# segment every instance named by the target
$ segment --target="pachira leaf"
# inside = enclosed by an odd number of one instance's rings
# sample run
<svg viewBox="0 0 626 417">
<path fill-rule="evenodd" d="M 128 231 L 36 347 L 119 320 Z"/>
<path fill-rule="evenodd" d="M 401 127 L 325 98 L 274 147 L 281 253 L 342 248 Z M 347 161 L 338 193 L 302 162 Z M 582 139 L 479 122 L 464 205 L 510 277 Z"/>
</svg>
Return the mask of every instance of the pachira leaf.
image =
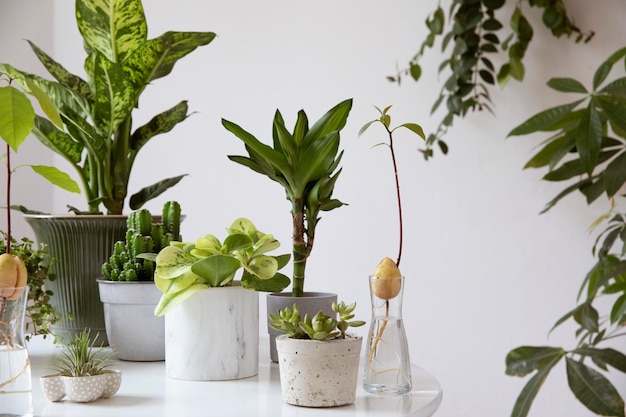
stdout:
<svg viewBox="0 0 626 417">
<path fill-rule="evenodd" d="M 243 275 L 241 281 L 242 287 L 247 289 L 264 292 L 280 292 L 290 284 L 290 279 L 286 276 L 280 273 L 276 273 L 271 279 L 262 279 L 246 271 Z"/>
<path fill-rule="evenodd" d="M 599 93 L 603 95 L 608 95 L 613 97 L 626 98 L 626 77 L 622 77 L 612 81 L 600 90 Z"/>
<path fill-rule="evenodd" d="M 174 177 L 167 178 L 151 185 L 143 188 L 138 192 L 136 194 L 132 195 L 129 201 L 129 205 L 132 210 L 138 210 L 148 201 L 158 196 L 181 181 L 188 174 L 184 174 Z"/>
<path fill-rule="evenodd" d="M 546 212 L 562 199 L 573 192 L 592 184 L 592 180 L 588 178 L 583 178 L 583 179 L 567 187 L 563 190 L 555 197 L 550 201 L 548 202 L 544 208 L 540 213 L 544 213 Z"/>
<path fill-rule="evenodd" d="M 545 367 L 550 364 L 554 365 L 555 361 L 560 360 L 566 353 L 562 348 L 546 346 L 521 346 L 510 351 L 506 357 L 506 374 L 513 376 L 525 376 L 534 371 Z"/>
<path fill-rule="evenodd" d="M 513 136 L 524 135 L 540 131 L 549 130 L 551 126 L 560 121 L 565 116 L 571 112 L 574 108 L 580 104 L 583 100 L 579 100 L 572 103 L 553 107 L 538 113 L 513 129 L 506 137 Z"/>
<path fill-rule="evenodd" d="M 594 74 L 593 81 L 593 88 L 597 89 L 600 85 L 606 78 L 611 71 L 613 65 L 626 56 L 626 47 L 620 49 L 615 52 L 605 61 L 600 65 Z"/>
<path fill-rule="evenodd" d="M 166 314 L 198 292 L 209 289 L 209 287 L 205 284 L 198 283 L 193 285 L 189 287 L 184 291 L 174 293 L 170 294 L 168 293 L 163 295 L 159 301 L 155 309 L 155 316 L 161 316 Z"/>
<path fill-rule="evenodd" d="M 626 294 L 623 294 L 615 301 L 611 310 L 610 319 L 612 324 L 623 323 L 626 319 Z M 624 372 L 626 372 L 626 369 L 618 368 Z"/>
<path fill-rule="evenodd" d="M 622 152 L 611 161 L 607 166 L 604 173 L 604 180 L 607 196 L 611 197 L 615 195 L 626 181 L 626 152 Z"/>
<path fill-rule="evenodd" d="M 525 164 L 524 169 L 533 168 L 540 168 L 546 166 L 553 168 L 569 151 L 574 145 L 574 134 L 563 134 L 561 135 L 557 135 L 547 140 L 545 145 Z"/>
<path fill-rule="evenodd" d="M 585 94 L 589 92 L 586 89 L 583 84 L 576 80 L 571 78 L 561 78 L 557 77 L 549 80 L 547 84 L 550 88 L 560 92 L 566 92 L 581 93 Z"/>
<path fill-rule="evenodd" d="M 166 279 L 175 279 L 189 272 L 192 266 L 197 260 L 196 258 L 179 247 L 170 245 L 164 248 L 157 254 L 156 261 L 157 265 L 155 270 L 157 275 L 161 278 Z"/>
<path fill-rule="evenodd" d="M 626 99 L 618 98 L 611 98 L 600 96 L 595 98 L 594 102 L 598 104 L 602 109 L 611 124 L 622 130 L 626 130 L 626 115 L 624 110 L 626 107 Z"/>
<path fill-rule="evenodd" d="M 187 119 L 188 115 L 187 113 L 188 109 L 187 101 L 183 100 L 175 106 L 153 117 L 149 122 L 135 130 L 131 136 L 130 147 L 133 151 L 137 152 L 153 137 L 159 134 L 165 133 L 170 131 L 179 123 Z"/>
<path fill-rule="evenodd" d="M 79 30 L 84 40 L 86 49 L 90 51 L 97 51 L 113 62 L 123 62 L 130 53 L 138 48 L 147 38 L 147 25 L 141 0 L 76 0 L 76 18 Z"/>
<path fill-rule="evenodd" d="M 606 416 L 624 417 L 624 402 L 615 387 L 599 372 L 579 362 L 566 357 L 566 368 L 569 387 L 579 401 L 594 413 Z"/>
<path fill-rule="evenodd" d="M 574 314 L 573 317 L 577 323 L 578 323 L 585 329 L 591 332 L 597 332 L 599 329 L 599 315 L 597 310 L 592 306 L 590 302 L 582 303 L 582 308 L 578 309 Z"/>
<path fill-rule="evenodd" d="M 270 256 L 261 255 L 256 257 L 252 259 L 248 265 L 244 265 L 245 270 L 263 280 L 266 280 L 271 278 L 277 273 L 278 269 L 278 261 L 274 257 Z"/>
<path fill-rule="evenodd" d="M 79 185 L 66 173 L 62 171 L 55 167 L 50 166 L 36 165 L 30 165 L 35 172 L 43 177 L 53 184 L 67 191 L 80 194 L 81 191 Z"/>
<path fill-rule="evenodd" d="M 241 264 L 239 260 L 230 256 L 222 255 L 214 255 L 198 261 L 193 264 L 192 269 L 193 272 L 205 280 L 210 287 L 218 287 L 223 285 L 232 280 L 235 273 L 241 266 Z"/>
<path fill-rule="evenodd" d="M 626 373 L 626 355 L 612 348 L 606 348 L 602 349 L 587 347 L 581 347 L 583 348 L 578 348 L 572 351 L 572 353 L 592 358 L 596 358 L 605 363 L 622 372 Z"/>
<path fill-rule="evenodd" d="M 522 390 L 516 401 L 510 417 L 526 417 L 535 398 L 538 392 L 552 369 L 560 359 L 561 358 L 555 358 L 540 369 L 537 372 L 527 383 Z"/>
<path fill-rule="evenodd" d="M 589 175 L 591 175 L 597 163 L 601 148 L 602 136 L 602 125 L 600 117 L 594 106 L 590 103 L 586 112 L 581 119 L 575 138 L 579 159 L 585 172 Z"/>
<path fill-rule="evenodd" d="M 35 113 L 31 103 L 24 93 L 10 85 L 5 87 L 0 87 L 0 137 L 10 146 L 13 151 L 17 151 L 19 147 L 24 141 L 34 126 Z"/>
</svg>

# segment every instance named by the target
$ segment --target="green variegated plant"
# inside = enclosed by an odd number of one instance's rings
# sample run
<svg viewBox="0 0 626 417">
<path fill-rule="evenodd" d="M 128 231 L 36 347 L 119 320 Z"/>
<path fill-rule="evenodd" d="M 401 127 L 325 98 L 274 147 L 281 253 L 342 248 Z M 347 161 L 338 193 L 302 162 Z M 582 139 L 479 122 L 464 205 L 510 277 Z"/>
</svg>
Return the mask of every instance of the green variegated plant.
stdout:
<svg viewBox="0 0 626 417">
<path fill-rule="evenodd" d="M 332 197 L 334 187 L 341 170 L 339 166 L 343 151 L 339 151 L 340 131 L 345 125 L 353 102 L 349 99 L 338 104 L 327 112 L 309 128 L 308 117 L 303 110 L 299 111 L 293 133 L 287 130 L 281 113 L 277 110 L 274 117 L 272 133 L 273 147 L 266 145 L 236 124 L 223 119 L 223 126 L 244 142 L 248 156 L 229 156 L 229 159 L 266 176 L 270 179 L 279 183 L 285 190 L 287 199 L 291 202 L 293 261 L 292 295 L 298 297 L 303 296 L 306 264 L 313 248 L 315 234 L 321 211 L 329 211 L 345 204 Z"/>
<path fill-rule="evenodd" d="M 287 264 L 290 258 L 289 254 L 275 256 L 265 255 L 281 245 L 271 234 L 265 234 L 258 230 L 252 222 L 244 218 L 239 218 L 227 229 L 228 235 L 222 243 L 215 235 L 208 234 L 199 238 L 194 243 L 182 242 L 172 242 L 157 254 L 144 254 L 140 256 L 155 261 L 156 265 L 154 280 L 156 285 L 163 294 L 155 310 L 157 316 L 163 315 L 183 302 L 197 292 L 211 288 L 231 285 L 238 270 L 243 269 L 240 286 L 252 290 L 270 292 L 279 292 L 289 285 L 290 279 L 278 271 Z"/>
<path fill-rule="evenodd" d="M 39 60 L 54 79 L 50 80 L 19 70 L 8 64 L 0 64 L 0 76 L 20 85 L 25 92 L 46 103 L 43 107 L 46 116 L 35 115 L 33 134 L 44 144 L 63 157 L 75 168 L 84 192 L 89 212 L 99 212 L 102 204 L 109 214 L 122 214 L 127 196 L 129 177 L 137 154 L 148 141 L 159 134 L 168 132 L 176 125 L 186 119 L 188 107 L 184 100 L 155 116 L 143 126 L 133 128 L 132 111 L 138 107 L 140 95 L 149 84 L 171 72 L 175 63 L 198 47 L 210 43 L 216 36 L 211 32 L 167 32 L 153 39 L 147 39 L 147 24 L 141 0 L 76 0 L 76 20 L 87 55 L 84 64 L 86 80 L 70 72 L 30 41 L 30 46 Z M 129 207 L 134 210 L 139 208 L 148 200 L 157 196 L 182 179 L 182 175 L 163 180 L 144 188 L 130 197 Z M 0 126 L 6 116 L 0 111 Z"/>
</svg>

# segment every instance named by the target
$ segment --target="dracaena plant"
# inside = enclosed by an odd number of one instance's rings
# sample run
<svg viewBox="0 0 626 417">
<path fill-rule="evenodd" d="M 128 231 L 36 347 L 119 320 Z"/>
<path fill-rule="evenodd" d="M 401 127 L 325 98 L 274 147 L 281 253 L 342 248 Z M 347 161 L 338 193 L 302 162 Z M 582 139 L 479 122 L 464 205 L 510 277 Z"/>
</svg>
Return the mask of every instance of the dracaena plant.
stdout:
<svg viewBox="0 0 626 417">
<path fill-rule="evenodd" d="M 281 113 L 277 110 L 274 117 L 272 132 L 272 146 L 265 144 L 233 122 L 223 119 L 221 124 L 244 143 L 249 156 L 229 156 L 230 160 L 247 167 L 279 183 L 285 190 L 287 198 L 291 204 L 293 260 L 292 295 L 298 297 L 303 296 L 306 264 L 313 248 L 316 229 L 322 211 L 330 211 L 345 204 L 332 196 L 335 184 L 341 171 L 339 165 L 344 151 L 339 151 L 340 131 L 344 127 L 352 105 L 352 100 L 348 99 L 334 106 L 310 127 L 308 117 L 303 110 L 299 111 L 293 131 L 288 131 Z"/>
<path fill-rule="evenodd" d="M 172 242 L 157 254 L 144 254 L 139 256 L 155 261 L 156 265 L 154 280 L 156 285 L 163 294 L 155 310 L 156 315 L 163 315 L 183 302 L 197 292 L 211 288 L 233 285 L 236 273 L 241 269 L 243 270 L 240 282 L 242 287 L 252 290 L 270 292 L 279 292 L 289 285 L 289 278 L 278 272 L 291 259 L 289 254 L 274 256 L 266 254 L 281 245 L 271 234 L 266 234 L 258 230 L 252 222 L 244 218 L 238 218 L 227 230 L 228 234 L 222 243 L 215 235 L 208 234 L 197 239 L 194 243 Z"/>
<path fill-rule="evenodd" d="M 203 45 L 210 43 L 216 36 L 211 32 L 167 32 L 153 39 L 147 39 L 148 28 L 141 0 L 76 0 L 76 22 L 83 40 L 82 44 L 87 54 L 84 65 L 86 79 L 69 72 L 33 43 L 29 43 L 36 56 L 54 79 L 50 80 L 19 70 L 8 64 L 0 64 L 0 74 L 23 88 L 25 92 L 37 98 L 46 97 L 45 116 L 35 115 L 33 133 L 42 143 L 60 155 L 74 167 L 82 187 L 89 212 L 100 212 L 103 205 L 107 213 L 119 214 L 123 211 L 128 192 L 128 182 L 136 156 L 146 143 L 157 135 L 168 132 L 187 117 L 188 105 L 184 100 L 156 115 L 144 125 L 134 128 L 132 115 L 145 88 L 156 80 L 169 74 L 178 60 Z M 142 189 L 130 197 L 129 206 L 134 210 L 139 208 L 148 200 L 157 196 L 182 179 L 182 175 L 163 180 Z M 0 112 L 0 125 L 4 116 Z"/>
<path fill-rule="evenodd" d="M 613 54 L 597 68 L 589 89 L 580 81 L 569 78 L 552 78 L 547 85 L 557 91 L 576 96 L 573 101 L 543 111 L 533 116 L 512 130 L 509 137 L 541 132 L 549 136 L 526 165 L 527 168 L 548 169 L 544 181 L 567 181 L 567 186 L 545 207 L 545 212 L 566 196 L 578 191 L 591 203 L 603 195 L 611 201 L 611 209 L 596 222 L 596 226 L 608 220 L 607 228 L 599 234 L 591 252 L 597 257 L 597 262 L 584 278 L 577 301 L 578 305 L 558 320 L 552 329 L 574 320 L 576 327 L 576 345 L 570 349 L 553 346 L 519 346 L 508 353 L 506 360 L 506 374 L 530 378 L 517 400 L 512 413 L 512 417 L 525 417 L 543 382 L 557 364 L 565 362 L 568 385 L 578 400 L 591 411 L 599 415 L 624 417 L 625 405 L 619 389 L 609 379 L 614 370 L 626 373 L 626 355 L 607 342 L 626 336 L 626 216 L 623 212 L 623 195 L 618 194 L 626 181 L 626 75 L 624 71 L 626 48 L 622 48 Z M 615 78 L 608 78 L 617 63 L 620 69 Z"/>
</svg>

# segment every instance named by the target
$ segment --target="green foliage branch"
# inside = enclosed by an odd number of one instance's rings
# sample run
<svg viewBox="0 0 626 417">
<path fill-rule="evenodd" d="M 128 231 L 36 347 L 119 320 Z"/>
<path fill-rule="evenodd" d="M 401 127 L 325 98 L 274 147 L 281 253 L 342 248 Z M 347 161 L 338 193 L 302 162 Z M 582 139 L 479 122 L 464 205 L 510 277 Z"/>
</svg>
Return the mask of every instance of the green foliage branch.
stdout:
<svg viewBox="0 0 626 417">
<path fill-rule="evenodd" d="M 614 53 L 597 68 L 589 87 L 572 78 L 554 78 L 548 81 L 548 87 L 565 94 L 580 96 L 574 100 L 537 113 L 511 131 L 509 136 L 543 133 L 549 135 L 524 168 L 548 169 L 543 180 L 566 183 L 565 188 L 547 204 L 543 212 L 548 211 L 565 197 L 579 191 L 589 204 L 603 196 L 611 202 L 611 209 L 594 223 L 595 228 L 606 221 L 606 228 L 598 235 L 591 251 L 598 260 L 584 278 L 578 297 L 578 305 L 558 320 L 552 330 L 566 322 L 573 320 L 577 327 L 576 333 L 577 343 L 574 349 L 546 346 L 521 346 L 508 353 L 506 360 L 506 374 L 523 377 L 533 374 L 518 397 L 512 413 L 512 417 L 525 417 L 543 382 L 555 365 L 565 359 L 566 373 L 569 387 L 579 401 L 594 413 L 607 416 L 625 417 L 625 407 L 622 395 L 605 374 L 611 369 L 626 373 L 626 354 L 610 347 L 602 347 L 606 342 L 626 336 L 626 215 L 615 208 L 623 205 L 624 194 L 618 194 L 626 182 L 626 46 Z M 602 306 L 611 305 L 607 312 L 599 312 L 596 301 L 603 298 Z M 614 78 L 608 76 L 617 73 Z"/>
<path fill-rule="evenodd" d="M 444 57 L 438 69 L 443 81 L 440 92 L 432 106 L 431 113 L 436 112 L 440 107 L 445 106 L 445 114 L 434 132 L 428 135 L 426 146 L 422 151 L 426 160 L 434 154 L 433 148 L 436 144 L 444 155 L 448 152 L 448 146 L 443 138 L 456 118 L 465 118 L 470 112 L 486 110 L 493 113 L 494 106 L 490 93 L 497 85 L 503 87 L 512 79 L 522 82 L 526 72 L 524 57 L 535 33 L 531 20 L 527 18 L 527 7 L 536 7 L 542 10 L 542 24 L 548 28 L 555 37 L 575 37 L 576 42 L 588 42 L 594 36 L 593 32 L 585 33 L 576 25 L 568 13 L 563 0 L 512 0 L 513 10 L 506 25 L 498 13 L 505 4 L 506 0 L 451 0 L 447 13 L 439 2 L 436 9 L 430 13 L 425 22 L 428 33 L 406 68 L 398 70 L 396 74 L 387 78 L 391 81 L 400 84 L 404 77 L 409 77 L 416 81 L 420 79 L 423 71 L 420 62 L 429 49 L 434 48 L 437 38 L 442 38 L 441 47 Z M 498 59 L 505 61 L 498 67 L 496 63 Z"/>
</svg>

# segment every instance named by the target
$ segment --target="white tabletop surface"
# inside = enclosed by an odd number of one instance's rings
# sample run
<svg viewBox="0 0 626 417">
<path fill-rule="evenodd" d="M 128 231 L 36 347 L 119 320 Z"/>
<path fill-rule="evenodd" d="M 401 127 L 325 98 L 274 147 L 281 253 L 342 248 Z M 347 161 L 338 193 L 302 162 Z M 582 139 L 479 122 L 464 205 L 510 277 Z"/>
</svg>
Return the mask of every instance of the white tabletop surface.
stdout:
<svg viewBox="0 0 626 417">
<path fill-rule="evenodd" d="M 34 416 L 61 416 L 156 417 L 161 416 L 181 417 L 194 416 L 239 417 L 256 416 L 260 417 L 357 416 L 388 417 L 403 416 L 426 417 L 434 414 L 442 399 L 442 390 L 436 378 L 421 367 L 412 366 L 413 392 L 398 396 L 382 396 L 366 393 L 359 383 L 355 404 L 330 408 L 307 408 L 289 405 L 283 402 L 281 395 L 278 364 L 270 362 L 267 339 L 260 339 L 260 359 L 258 376 L 230 381 L 186 381 L 173 379 L 166 376 L 164 362 L 132 362 L 115 360 L 110 368 L 122 370 L 122 385 L 115 396 L 88 403 L 74 403 L 66 399 L 60 402 L 50 402 L 44 396 L 39 383 L 39 377 L 54 372 L 49 368 L 54 354 L 60 352 L 60 348 L 53 345 L 50 339 L 44 340 L 40 337 L 35 337 L 28 344 L 33 382 Z"/>
</svg>

